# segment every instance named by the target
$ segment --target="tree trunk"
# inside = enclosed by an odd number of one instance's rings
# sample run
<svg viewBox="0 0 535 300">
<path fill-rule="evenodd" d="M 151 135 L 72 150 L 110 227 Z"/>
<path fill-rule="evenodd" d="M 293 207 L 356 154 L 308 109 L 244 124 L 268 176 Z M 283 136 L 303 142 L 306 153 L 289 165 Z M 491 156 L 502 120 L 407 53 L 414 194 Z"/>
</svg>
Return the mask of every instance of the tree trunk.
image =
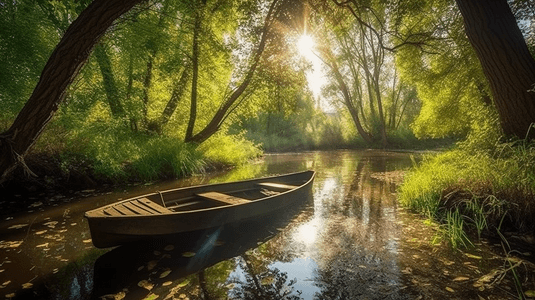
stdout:
<svg viewBox="0 0 535 300">
<path fill-rule="evenodd" d="M 118 118 L 124 116 L 125 112 L 122 106 L 119 98 L 119 94 L 116 82 L 114 76 L 112 68 L 110 59 L 103 45 L 97 45 L 94 50 L 95 56 L 102 74 L 104 87 L 108 101 L 113 117 Z"/>
<path fill-rule="evenodd" d="M 530 126 L 535 120 L 535 92 L 530 92 L 535 83 L 535 61 L 531 55 L 516 21 L 506 0 L 455 0 L 463 16 L 466 33 L 478 57 L 485 75 L 490 85 L 494 102 L 498 111 L 502 128 L 505 134 L 524 138 Z M 530 131 L 530 138 L 535 138 L 535 129 Z"/>
<path fill-rule="evenodd" d="M 125 98 L 127 103 L 129 103 L 131 97 L 133 84 L 133 64 L 134 56 L 130 52 L 128 71 L 128 83 L 126 89 L 126 94 Z M 130 128 L 132 131 L 137 132 L 138 130 L 138 125 L 135 116 L 130 116 L 129 118 Z"/>
<path fill-rule="evenodd" d="M 156 50 L 152 50 L 149 55 L 148 58 L 145 76 L 144 78 L 143 85 L 142 114 L 143 112 L 142 119 L 143 117 L 142 122 L 145 126 L 146 125 L 148 124 L 148 117 L 149 99 L 149 95 L 152 78 L 153 63 L 155 55 L 156 55 Z"/>
<path fill-rule="evenodd" d="M 193 69 L 192 80 L 191 95 L 190 112 L 188 126 L 186 130 L 185 139 L 185 143 L 191 140 L 193 136 L 193 130 L 194 130 L 197 112 L 197 98 L 198 80 L 199 58 L 199 36 L 201 28 L 201 12 L 196 12 L 195 17 L 194 34 L 193 38 L 192 53 L 192 65 Z"/>
<path fill-rule="evenodd" d="M 356 107 L 353 104 L 351 96 L 348 88 L 346 83 L 344 82 L 342 74 L 340 72 L 336 62 L 332 61 L 331 62 L 330 66 L 338 83 L 340 89 L 341 89 L 344 99 L 344 103 L 348 109 L 355 125 L 360 136 L 368 143 L 372 143 L 372 138 L 370 134 L 364 130 L 360 121 Z"/>
<path fill-rule="evenodd" d="M 260 42 L 253 56 L 251 65 L 241 84 L 235 88 L 228 98 L 225 100 L 211 120 L 203 129 L 196 134 L 185 140 L 185 142 L 197 144 L 200 144 L 205 141 L 215 133 L 217 132 L 228 115 L 232 107 L 244 92 L 249 85 L 255 72 L 267 43 L 268 34 L 274 19 L 276 3 L 277 4 L 279 0 L 273 0 L 268 11 L 265 21 Z"/>
<path fill-rule="evenodd" d="M 16 166 L 17 162 L 23 164 L 23 158 L 51 119 L 66 96 L 66 91 L 86 61 L 96 43 L 116 19 L 143 0 L 94 0 L 69 27 L 50 57 L 42 72 L 38 83 L 29 99 L 18 115 L 11 127 L 5 132 L 0 135 L 0 183 L 2 183 Z"/>
<path fill-rule="evenodd" d="M 190 72 L 189 65 L 186 65 L 182 73 L 178 83 L 174 87 L 171 97 L 162 113 L 160 118 L 160 122 L 161 126 L 165 126 L 175 111 L 177 106 L 183 95 L 186 89 L 186 85 L 189 78 Z"/>
</svg>

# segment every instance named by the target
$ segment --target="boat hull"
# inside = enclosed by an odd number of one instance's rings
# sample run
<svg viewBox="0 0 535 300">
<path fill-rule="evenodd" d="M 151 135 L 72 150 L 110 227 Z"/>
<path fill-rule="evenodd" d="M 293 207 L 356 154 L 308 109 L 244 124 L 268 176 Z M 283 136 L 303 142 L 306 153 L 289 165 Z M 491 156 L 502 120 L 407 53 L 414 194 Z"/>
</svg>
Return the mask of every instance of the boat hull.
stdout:
<svg viewBox="0 0 535 300">
<path fill-rule="evenodd" d="M 154 215 L 105 216 L 100 211 L 109 206 L 87 212 L 86 215 L 91 233 L 93 243 L 96 247 L 103 248 L 115 246 L 127 243 L 167 236 L 180 233 L 214 229 L 228 224 L 251 220 L 273 213 L 308 198 L 311 194 L 312 184 L 314 177 L 314 171 L 305 171 L 307 172 L 295 173 L 286 175 L 225 184 L 206 185 L 179 189 L 145 195 L 136 198 L 146 198 L 155 200 L 159 197 L 165 202 L 178 196 L 189 197 L 208 191 L 227 192 L 249 188 L 262 182 L 295 183 L 301 184 L 293 189 L 242 204 L 228 205 Z M 119 203 L 131 201 L 130 198 Z"/>
</svg>

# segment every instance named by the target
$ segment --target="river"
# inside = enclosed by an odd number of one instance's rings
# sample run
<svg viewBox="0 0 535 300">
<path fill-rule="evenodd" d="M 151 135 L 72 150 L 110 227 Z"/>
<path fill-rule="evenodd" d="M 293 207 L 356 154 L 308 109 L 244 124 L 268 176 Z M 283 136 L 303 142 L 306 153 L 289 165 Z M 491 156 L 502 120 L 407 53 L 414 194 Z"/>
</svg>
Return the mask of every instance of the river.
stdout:
<svg viewBox="0 0 535 300">
<path fill-rule="evenodd" d="M 267 155 L 262 159 L 230 171 L 178 180 L 111 190 L 89 190 L 76 192 L 72 195 L 41 195 L 34 198 L 25 212 L 1 214 L 0 237 L 0 297 L 22 299 L 517 299 L 527 291 L 535 289 L 534 264 L 512 257 L 505 257 L 492 250 L 503 246 L 483 240 L 470 249 L 452 250 L 437 232 L 441 228 L 401 208 L 396 199 L 396 188 L 402 180 L 404 172 L 420 159 L 420 153 L 341 150 Z M 312 197 L 301 206 L 261 221 L 242 224 L 193 236 L 187 234 L 169 241 L 108 249 L 93 248 L 86 220 L 82 217 L 85 211 L 125 198 L 174 187 L 248 179 L 310 169 L 316 171 Z M 1 201 L 4 206 L 17 201 L 17 197 Z"/>
</svg>

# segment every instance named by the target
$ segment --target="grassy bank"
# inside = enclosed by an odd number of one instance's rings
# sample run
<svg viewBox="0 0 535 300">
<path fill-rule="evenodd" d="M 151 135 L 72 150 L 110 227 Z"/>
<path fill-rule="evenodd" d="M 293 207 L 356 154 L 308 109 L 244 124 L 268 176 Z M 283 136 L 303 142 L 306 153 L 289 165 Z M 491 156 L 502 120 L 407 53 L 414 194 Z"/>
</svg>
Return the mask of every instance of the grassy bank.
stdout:
<svg viewBox="0 0 535 300">
<path fill-rule="evenodd" d="M 179 178 L 213 169 L 217 169 L 239 165 L 261 155 L 261 151 L 257 146 L 240 136 L 217 134 L 198 147 L 182 142 L 181 138 L 172 136 L 158 135 L 140 131 L 136 132 L 122 126 L 112 126 L 108 123 L 94 125 L 77 130 L 68 129 L 57 124 L 49 126 L 30 153 L 25 158 L 28 169 L 18 168 L 13 177 L 4 187 L 11 190 L 38 189 L 67 189 L 71 190 L 93 188 L 103 183 L 112 184 L 122 184 L 132 182 L 147 182 L 162 179 Z M 28 176 L 31 171 L 34 176 Z"/>
<path fill-rule="evenodd" d="M 419 166 L 415 166 L 406 177 L 400 189 L 399 197 L 402 204 L 435 220 L 442 224 L 443 232 L 453 246 L 468 245 L 472 242 L 468 237 L 471 232 L 478 236 L 484 235 L 501 236 L 506 233 L 515 238 L 530 243 L 535 231 L 535 143 L 521 140 L 484 147 L 480 145 L 476 147 L 467 142 L 458 145 L 455 149 L 436 155 L 427 156 Z"/>
</svg>

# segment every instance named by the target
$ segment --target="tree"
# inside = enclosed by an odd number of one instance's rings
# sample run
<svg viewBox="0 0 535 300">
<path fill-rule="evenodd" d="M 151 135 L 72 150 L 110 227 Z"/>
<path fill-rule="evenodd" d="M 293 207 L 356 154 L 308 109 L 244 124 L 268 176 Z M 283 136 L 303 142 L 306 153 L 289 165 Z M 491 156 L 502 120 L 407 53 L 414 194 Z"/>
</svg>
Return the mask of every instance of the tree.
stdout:
<svg viewBox="0 0 535 300">
<path fill-rule="evenodd" d="M 117 118 L 124 116 L 125 112 L 120 101 L 119 97 L 119 93 L 113 71 L 111 62 L 105 46 L 100 44 L 95 47 L 94 51 L 103 79 L 103 83 L 106 94 L 112 115 Z"/>
<path fill-rule="evenodd" d="M 73 81 L 86 61 L 94 46 L 113 23 L 118 18 L 143 0 L 126 1 L 122 0 L 94 0 L 69 27 L 51 55 L 41 74 L 39 81 L 32 94 L 9 129 L 0 135 L 0 183 L 4 182 L 8 175 L 19 163 L 24 165 L 24 157 L 55 113 L 66 95 L 66 90 Z"/>
<path fill-rule="evenodd" d="M 463 17 L 466 33 L 478 57 L 485 75 L 490 85 L 494 102 L 500 118 L 501 126 L 505 134 L 522 138 L 525 137 L 530 127 L 535 121 L 535 92 L 531 89 L 535 88 L 535 60 L 530 53 L 514 16 L 506 0 L 489 0 L 485 1 L 471 0 L 455 0 Z M 529 137 L 535 139 L 535 130 L 531 130 Z"/>
<path fill-rule="evenodd" d="M 206 126 L 198 132 L 193 135 L 193 129 L 191 124 L 195 124 L 195 119 L 190 118 L 187 135 L 185 141 L 189 143 L 199 144 L 203 142 L 219 130 L 225 120 L 229 115 L 241 102 L 242 96 L 251 82 L 258 66 L 264 50 L 268 42 L 278 11 L 279 0 L 272 0 L 269 7 L 265 18 L 264 19 L 260 35 L 260 40 L 251 55 L 250 63 L 242 78 L 241 83 L 231 82 L 229 85 L 230 92 L 226 94 L 222 103 Z M 194 104 L 196 103 L 192 101 L 191 113 L 194 112 Z M 192 89 L 192 94 L 197 92 Z"/>
<path fill-rule="evenodd" d="M 369 144 L 379 140 L 383 147 L 388 145 L 387 130 L 395 129 L 397 110 L 399 110 L 402 118 L 404 108 L 408 101 L 398 105 L 397 101 L 406 90 L 403 86 L 397 86 L 398 81 L 397 74 L 393 61 L 394 57 L 392 52 L 385 49 L 389 38 L 388 29 L 383 26 L 391 20 L 385 13 L 386 8 L 379 4 L 375 4 L 375 10 L 371 11 L 361 10 L 357 15 L 359 21 L 346 16 L 335 6 L 322 8 L 328 11 L 322 13 L 330 16 L 328 25 L 321 18 L 317 26 L 324 24 L 320 29 L 323 33 L 320 38 L 321 44 L 318 48 L 319 55 L 330 71 L 333 84 L 325 92 L 331 92 L 335 99 L 342 98 L 341 102 L 351 117 L 359 135 Z"/>
<path fill-rule="evenodd" d="M 415 135 L 420 138 L 427 137 L 439 138 L 447 136 L 464 136 L 469 133 L 477 131 L 484 127 L 483 120 L 486 125 L 493 126 L 492 110 L 490 98 L 490 92 L 483 73 L 479 67 L 477 58 L 464 32 L 461 15 L 452 1 L 435 1 L 423 3 L 417 6 L 412 6 L 408 3 L 406 8 L 398 8 L 403 12 L 397 19 L 395 29 L 404 35 L 409 32 L 430 32 L 436 38 L 428 41 L 424 49 L 419 49 L 415 47 L 404 47 L 398 48 L 395 54 L 396 58 L 396 65 L 400 72 L 400 77 L 406 82 L 416 87 L 418 97 L 422 103 L 421 110 L 411 126 Z"/>
<path fill-rule="evenodd" d="M 489 0 L 485 1 L 471 0 L 455 0 L 462 15 L 466 34 L 479 60 L 493 96 L 493 100 L 501 121 L 501 126 L 505 134 L 523 138 L 532 124 L 535 120 L 535 92 L 531 92 L 535 83 L 535 61 L 530 53 L 513 14 L 506 0 Z M 332 0 L 336 4 L 346 8 L 355 16 L 356 20 L 366 26 L 370 25 L 361 19 L 357 13 L 360 9 L 370 9 L 354 0 L 343 1 L 339 0 Z M 416 40 L 403 39 L 409 43 L 401 43 L 393 47 L 385 47 L 389 49 L 395 49 L 399 46 L 408 44 L 423 45 Z M 425 33 L 412 32 L 412 37 L 425 36 Z M 531 130 L 529 138 L 535 138 L 535 130 Z M 417 6 L 420 4 L 412 2 L 408 4 Z M 407 4 L 398 3 L 403 6 Z"/>
</svg>

